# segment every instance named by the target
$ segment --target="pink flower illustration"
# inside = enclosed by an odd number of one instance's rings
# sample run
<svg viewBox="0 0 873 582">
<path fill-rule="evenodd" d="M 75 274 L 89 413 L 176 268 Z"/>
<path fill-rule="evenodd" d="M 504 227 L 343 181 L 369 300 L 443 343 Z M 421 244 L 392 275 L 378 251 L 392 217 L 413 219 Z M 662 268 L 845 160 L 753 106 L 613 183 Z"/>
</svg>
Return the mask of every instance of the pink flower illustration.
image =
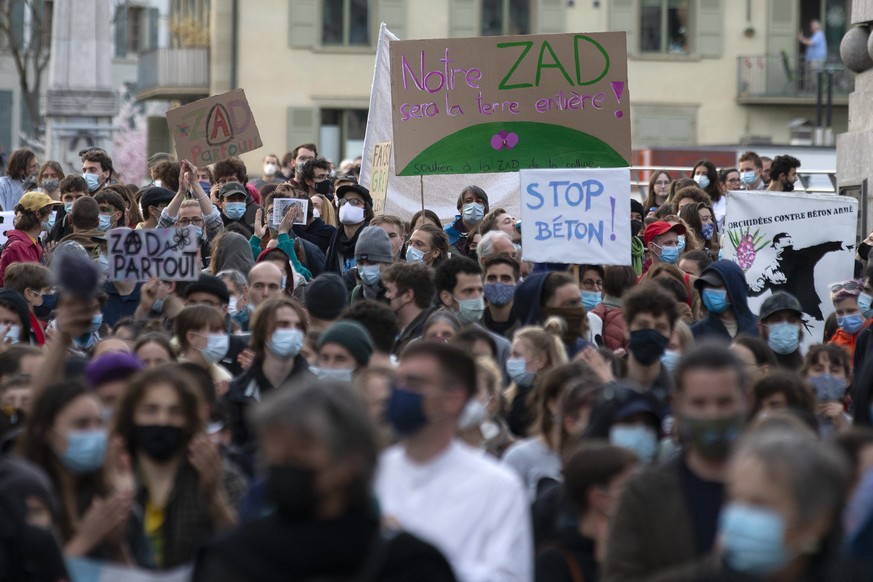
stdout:
<svg viewBox="0 0 873 582">
<path fill-rule="evenodd" d="M 492 148 L 499 151 L 504 148 L 512 149 L 519 143 L 519 138 L 517 134 L 513 132 L 508 132 L 502 129 L 499 133 L 492 136 L 490 143 L 491 143 Z"/>
</svg>

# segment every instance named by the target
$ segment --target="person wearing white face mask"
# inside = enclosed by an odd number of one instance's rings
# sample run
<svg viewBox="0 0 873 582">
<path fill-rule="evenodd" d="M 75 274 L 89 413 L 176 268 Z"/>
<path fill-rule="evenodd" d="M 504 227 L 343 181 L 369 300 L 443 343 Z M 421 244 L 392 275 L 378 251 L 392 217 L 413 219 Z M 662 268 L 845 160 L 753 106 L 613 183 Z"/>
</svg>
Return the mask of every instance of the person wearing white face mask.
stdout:
<svg viewBox="0 0 873 582">
<path fill-rule="evenodd" d="M 374 226 L 368 226 L 361 231 L 355 248 L 356 270 L 356 276 L 357 284 L 351 294 L 350 303 L 354 303 L 363 299 L 368 299 L 385 302 L 385 287 L 382 283 L 382 270 L 392 263 L 392 248 L 387 234 L 381 228 Z"/>
<path fill-rule="evenodd" d="M 301 354 L 308 325 L 305 310 L 298 302 L 285 297 L 263 301 L 254 313 L 251 325 L 251 348 L 255 355 L 252 365 L 232 382 L 225 400 L 228 404 L 233 443 L 248 453 L 253 453 L 254 437 L 246 421 L 246 412 L 250 406 L 291 381 L 302 381 L 314 379 L 305 358 Z"/>
<path fill-rule="evenodd" d="M 221 398 L 227 391 L 233 375 L 219 363 L 226 355 L 230 346 L 225 320 L 220 311 L 208 305 L 191 305 L 181 310 L 175 319 L 175 339 L 178 343 L 180 353 L 179 362 L 192 362 L 204 368 L 209 374 L 215 384 L 216 394 Z"/>
<path fill-rule="evenodd" d="M 339 219 L 341 226 L 334 235 L 326 253 L 325 271 L 343 274 L 350 269 L 355 266 L 355 248 L 360 234 L 364 227 L 374 216 L 372 208 L 373 201 L 368 189 L 357 184 L 339 186 L 336 192 L 336 199 L 339 205 Z"/>
<path fill-rule="evenodd" d="M 325 330 L 319 338 L 317 345 L 317 366 L 311 368 L 313 372 L 318 378 L 346 382 L 351 382 L 356 371 L 367 368 L 374 349 L 374 345 L 368 331 L 359 323 L 348 320 L 340 320 Z"/>
<path fill-rule="evenodd" d="M 471 185 L 465 188 L 461 193 L 457 201 L 457 209 L 459 213 L 455 218 L 454 222 L 448 225 L 444 229 L 448 237 L 452 255 L 468 256 L 469 237 L 475 232 L 489 210 L 489 202 L 487 193 L 479 187 Z"/>
<path fill-rule="evenodd" d="M 263 178 L 258 178 L 250 182 L 255 188 L 259 190 L 266 184 L 278 184 L 284 182 L 284 177 L 279 171 L 281 166 L 277 155 L 273 154 L 269 154 L 264 157 L 262 169 L 263 173 Z"/>
</svg>

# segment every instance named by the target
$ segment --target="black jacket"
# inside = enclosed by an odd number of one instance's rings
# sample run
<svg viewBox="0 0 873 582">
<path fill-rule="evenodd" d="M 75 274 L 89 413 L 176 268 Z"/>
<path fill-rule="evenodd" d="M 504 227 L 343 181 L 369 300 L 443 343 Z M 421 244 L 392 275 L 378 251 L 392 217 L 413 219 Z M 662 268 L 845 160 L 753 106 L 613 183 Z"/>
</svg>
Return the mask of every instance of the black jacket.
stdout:
<svg viewBox="0 0 873 582">
<path fill-rule="evenodd" d="M 196 582 L 227 582 L 245 580 L 250 582 L 325 581 L 397 582 L 413 580 L 417 582 L 450 582 L 455 580 L 451 567 L 441 553 L 431 545 L 407 533 L 380 534 L 378 517 L 357 509 L 335 519 L 315 520 L 295 520 L 276 513 L 245 524 L 200 553 L 192 579 Z"/>
</svg>

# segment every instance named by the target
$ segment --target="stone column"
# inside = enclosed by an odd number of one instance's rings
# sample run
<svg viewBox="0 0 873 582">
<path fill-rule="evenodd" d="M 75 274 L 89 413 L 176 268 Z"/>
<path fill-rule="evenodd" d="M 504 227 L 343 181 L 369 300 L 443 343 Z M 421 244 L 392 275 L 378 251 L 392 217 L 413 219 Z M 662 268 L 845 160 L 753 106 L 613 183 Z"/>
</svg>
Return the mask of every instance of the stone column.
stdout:
<svg viewBox="0 0 873 582">
<path fill-rule="evenodd" d="M 48 87 L 45 100 L 46 132 L 46 157 L 61 162 L 65 169 L 78 169 L 82 166 L 77 152 L 91 145 L 108 149 L 112 143 L 112 119 L 118 108 L 117 88 L 112 87 L 111 74 L 112 45 L 110 26 L 113 15 L 108 0 L 55 0 L 52 29 L 52 50 Z"/>
</svg>

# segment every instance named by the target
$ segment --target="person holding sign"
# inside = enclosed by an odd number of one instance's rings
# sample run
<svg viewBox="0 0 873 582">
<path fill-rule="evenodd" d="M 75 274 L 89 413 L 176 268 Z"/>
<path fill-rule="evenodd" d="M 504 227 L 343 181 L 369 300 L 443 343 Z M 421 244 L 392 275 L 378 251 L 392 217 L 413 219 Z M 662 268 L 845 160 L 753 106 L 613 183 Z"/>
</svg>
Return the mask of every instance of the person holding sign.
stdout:
<svg viewBox="0 0 873 582">
<path fill-rule="evenodd" d="M 4 283 L 5 272 L 9 265 L 16 262 L 29 262 L 44 263 L 44 251 L 39 239 L 41 232 L 50 230 L 49 217 L 56 207 L 63 204 L 53 200 L 45 193 L 33 191 L 25 193 L 15 207 L 15 215 L 13 223 L 15 229 L 7 232 L 7 241 L 0 256 L 0 288 Z"/>
<path fill-rule="evenodd" d="M 455 221 L 444 228 L 449 240 L 450 249 L 453 255 L 468 256 L 469 237 L 471 237 L 483 220 L 485 216 L 489 211 L 489 203 L 487 194 L 480 187 L 471 185 L 465 188 L 461 193 L 457 202 L 457 209 L 460 214 L 456 215 Z"/>
<path fill-rule="evenodd" d="M 158 228 L 168 228 L 175 227 L 179 219 L 183 203 L 190 192 L 199 206 L 199 216 L 186 216 L 189 224 L 180 224 L 180 226 L 194 225 L 198 231 L 198 239 L 202 242 L 213 239 L 222 231 L 224 226 L 220 212 L 213 204 L 197 178 L 199 169 L 186 160 L 181 163 L 179 175 L 179 188 L 175 195 L 161 212 L 157 225 Z M 195 218 L 200 218 L 200 226 L 193 222 Z"/>
</svg>

